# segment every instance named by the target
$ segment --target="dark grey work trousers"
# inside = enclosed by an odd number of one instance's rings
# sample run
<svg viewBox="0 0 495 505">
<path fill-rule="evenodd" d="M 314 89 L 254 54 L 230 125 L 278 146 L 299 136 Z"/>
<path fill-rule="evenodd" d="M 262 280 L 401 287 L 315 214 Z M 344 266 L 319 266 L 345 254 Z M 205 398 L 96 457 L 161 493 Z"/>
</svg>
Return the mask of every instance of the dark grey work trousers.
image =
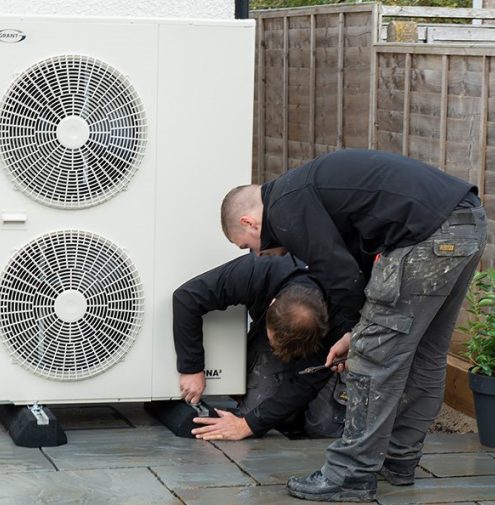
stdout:
<svg viewBox="0 0 495 505">
<path fill-rule="evenodd" d="M 348 404 L 343 436 L 328 447 L 322 473 L 333 482 L 341 486 L 346 479 L 359 479 L 380 470 L 385 457 L 398 460 L 419 460 L 426 432 L 440 410 L 444 392 L 447 354 L 451 337 L 465 294 L 486 242 L 486 218 L 483 207 L 455 210 L 449 219 L 428 239 L 413 246 L 395 249 L 378 257 L 365 291 L 367 300 L 362 310 L 361 319 L 353 331 L 348 362 L 350 371 L 347 376 Z"/>
<path fill-rule="evenodd" d="M 260 333 L 249 346 L 248 357 L 247 391 L 245 395 L 239 398 L 238 409 L 242 416 L 257 407 L 265 400 L 276 396 L 278 390 L 283 382 L 289 382 L 294 379 L 294 370 L 290 365 L 281 361 L 272 351 L 265 335 Z M 329 380 L 314 399 L 308 397 L 308 403 L 299 411 L 293 409 L 292 413 L 285 419 L 281 419 L 276 427 L 290 427 L 302 412 L 303 414 L 302 426 L 309 436 L 317 438 L 324 437 L 338 437 L 342 434 L 345 416 L 346 400 L 342 400 L 342 394 L 345 390 L 345 379 L 329 373 Z"/>
</svg>

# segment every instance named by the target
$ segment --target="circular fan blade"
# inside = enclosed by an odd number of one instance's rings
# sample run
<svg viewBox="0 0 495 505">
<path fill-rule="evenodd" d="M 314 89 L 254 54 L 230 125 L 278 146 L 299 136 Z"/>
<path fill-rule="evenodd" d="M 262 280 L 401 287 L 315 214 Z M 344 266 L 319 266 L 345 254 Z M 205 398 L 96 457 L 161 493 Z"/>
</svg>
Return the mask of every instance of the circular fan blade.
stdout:
<svg viewBox="0 0 495 505">
<path fill-rule="evenodd" d="M 102 237 L 85 231 L 75 230 L 65 230 L 46 234 L 28 243 L 11 258 L 0 279 L 0 339 L 16 362 L 33 373 L 47 378 L 65 381 L 78 380 L 91 377 L 104 371 L 122 359 L 129 351 L 141 327 L 144 301 L 141 282 L 133 264 L 124 252 L 113 243 Z"/>
<path fill-rule="evenodd" d="M 50 58 L 37 63 L 19 75 L 7 91 L 0 106 L 0 156 L 15 186 L 35 200 L 47 205 L 65 209 L 90 207 L 107 200 L 126 187 L 140 164 L 146 145 L 146 121 L 142 103 L 132 85 L 126 77 L 110 65 L 90 57 L 65 55 Z"/>
</svg>

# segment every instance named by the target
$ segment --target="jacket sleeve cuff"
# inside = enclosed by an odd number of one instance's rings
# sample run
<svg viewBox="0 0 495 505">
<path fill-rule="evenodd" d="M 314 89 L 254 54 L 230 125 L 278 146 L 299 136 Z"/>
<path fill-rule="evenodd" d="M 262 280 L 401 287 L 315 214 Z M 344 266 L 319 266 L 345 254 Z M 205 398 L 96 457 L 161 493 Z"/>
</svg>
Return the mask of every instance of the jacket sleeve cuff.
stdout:
<svg viewBox="0 0 495 505">
<path fill-rule="evenodd" d="M 202 372 L 204 371 L 204 367 L 198 366 L 178 366 L 177 369 L 178 373 L 183 374 L 193 374 L 197 373 Z"/>
<path fill-rule="evenodd" d="M 251 411 L 247 413 L 244 417 L 245 420 L 252 432 L 255 437 L 260 437 L 264 435 L 272 427 L 263 426 L 263 423 L 261 423 L 259 417 L 257 417 L 255 413 L 252 409 Z"/>
</svg>

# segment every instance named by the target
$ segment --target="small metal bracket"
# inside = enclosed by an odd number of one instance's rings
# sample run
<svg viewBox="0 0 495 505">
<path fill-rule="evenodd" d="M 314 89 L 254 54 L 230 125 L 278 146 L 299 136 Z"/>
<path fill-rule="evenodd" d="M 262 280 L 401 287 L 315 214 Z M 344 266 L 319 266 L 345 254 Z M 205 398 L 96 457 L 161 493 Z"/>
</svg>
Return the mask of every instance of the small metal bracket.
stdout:
<svg viewBox="0 0 495 505">
<path fill-rule="evenodd" d="M 28 405 L 28 408 L 36 419 L 37 423 L 37 425 L 48 425 L 49 423 L 49 419 L 47 415 L 43 409 L 43 406 L 37 403 L 37 402 L 32 405 Z"/>
<path fill-rule="evenodd" d="M 202 403 L 200 402 L 195 404 L 191 403 L 190 404 L 190 405 L 197 413 L 199 418 L 200 417 L 208 417 L 210 416 L 209 409 Z"/>
</svg>

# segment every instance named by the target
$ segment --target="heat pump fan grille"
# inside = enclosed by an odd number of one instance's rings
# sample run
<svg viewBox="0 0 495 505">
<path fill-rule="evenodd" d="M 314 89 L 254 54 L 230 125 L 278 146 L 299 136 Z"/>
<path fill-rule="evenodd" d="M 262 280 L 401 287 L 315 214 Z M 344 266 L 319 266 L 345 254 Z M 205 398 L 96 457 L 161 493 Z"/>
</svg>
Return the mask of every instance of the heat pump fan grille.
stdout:
<svg viewBox="0 0 495 505">
<path fill-rule="evenodd" d="M 15 361 L 35 374 L 48 378 L 67 381 L 83 379 L 103 372 L 123 358 L 130 349 L 141 326 L 143 310 L 143 295 L 140 280 L 135 268 L 124 252 L 108 240 L 88 232 L 71 230 L 51 233 L 37 238 L 18 251 L 10 261 L 0 279 L 0 337 Z"/>
<path fill-rule="evenodd" d="M 129 183 L 143 156 L 146 140 L 146 124 L 142 103 L 128 79 L 111 66 L 90 57 L 69 55 L 50 58 L 37 63 L 22 73 L 9 88 L 0 107 L 0 155 L 15 185 L 32 198 L 45 204 L 61 208 L 82 208 L 92 206 L 110 198 L 121 190 Z"/>
</svg>

